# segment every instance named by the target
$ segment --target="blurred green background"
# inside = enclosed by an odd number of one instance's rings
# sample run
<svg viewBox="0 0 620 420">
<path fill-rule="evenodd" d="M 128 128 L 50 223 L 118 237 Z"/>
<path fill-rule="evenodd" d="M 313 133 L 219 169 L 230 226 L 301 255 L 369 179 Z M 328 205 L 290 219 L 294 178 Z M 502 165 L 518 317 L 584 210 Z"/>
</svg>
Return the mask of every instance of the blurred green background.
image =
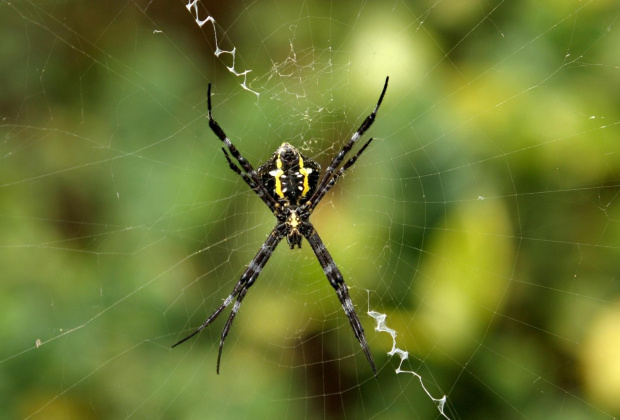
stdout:
<svg viewBox="0 0 620 420">
<path fill-rule="evenodd" d="M 181 0 L 89 2 L 53 1 L 0 1 L 0 157 L 0 308 L 0 404 L 3 418 L 438 418 L 440 413 L 412 374 L 395 375 L 399 360 L 386 354 L 393 348 L 390 334 L 375 331 L 368 309 L 387 314 L 387 325 L 397 332 L 397 345 L 410 353 L 402 369 L 418 372 L 435 399 L 447 395 L 446 413 L 451 419 L 512 418 L 602 419 L 620 416 L 620 5 L 615 1 L 533 1 L 303 2 L 291 1 L 229 2 L 201 1 L 199 19 L 213 16 L 217 23 L 199 28 Z M 224 347 L 220 376 L 215 373 L 218 339 L 226 314 L 193 340 L 171 351 L 170 345 L 198 326 L 226 297 L 274 224 L 273 216 L 228 166 L 205 120 L 207 83 L 213 83 L 214 114 L 233 142 L 256 167 L 286 140 L 325 166 L 374 106 L 387 74 L 391 82 L 376 123 L 366 136 L 377 139 L 311 217 L 344 275 L 380 371 L 375 380 L 338 301 L 307 244 L 294 252 L 281 245 L 248 294 Z"/>
</svg>

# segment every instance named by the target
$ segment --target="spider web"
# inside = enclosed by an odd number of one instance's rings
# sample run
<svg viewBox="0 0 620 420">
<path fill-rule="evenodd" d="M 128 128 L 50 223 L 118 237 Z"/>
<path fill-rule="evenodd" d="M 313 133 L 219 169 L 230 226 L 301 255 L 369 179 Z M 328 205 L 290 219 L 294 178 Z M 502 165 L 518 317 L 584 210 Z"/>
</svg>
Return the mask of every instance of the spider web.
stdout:
<svg viewBox="0 0 620 420">
<path fill-rule="evenodd" d="M 1 118 L 0 212 L 1 304 L 0 404 L 7 418 L 518 418 L 606 419 L 620 416 L 620 161 L 619 156 L 620 9 L 614 1 L 486 2 L 465 1 L 393 2 L 297 2 L 133 1 L 110 2 L 0 2 Z M 245 299 L 224 347 L 220 376 L 214 374 L 219 336 L 228 312 L 194 339 L 171 351 L 170 346 L 199 325 L 226 297 L 274 224 L 273 216 L 242 180 L 230 170 L 206 121 L 206 87 L 212 82 L 214 116 L 245 157 L 257 168 L 285 140 L 325 167 L 374 106 L 387 75 L 391 82 L 376 121 L 365 137 L 376 140 L 317 208 L 311 219 L 345 277 L 380 374 L 375 379 L 337 299 L 307 243 L 298 251 L 279 246 Z"/>
</svg>

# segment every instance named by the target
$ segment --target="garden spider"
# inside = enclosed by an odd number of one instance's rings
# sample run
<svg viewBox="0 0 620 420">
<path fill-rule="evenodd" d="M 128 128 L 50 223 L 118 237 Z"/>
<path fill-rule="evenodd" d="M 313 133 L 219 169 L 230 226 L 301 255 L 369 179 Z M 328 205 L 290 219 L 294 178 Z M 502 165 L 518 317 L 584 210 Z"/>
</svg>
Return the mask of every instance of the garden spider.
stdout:
<svg viewBox="0 0 620 420">
<path fill-rule="evenodd" d="M 338 297 L 375 376 L 377 372 L 364 334 L 364 330 L 355 311 L 342 275 L 309 219 L 316 206 L 348 168 L 352 166 L 368 146 L 373 139 L 369 139 L 352 158 L 347 161 L 337 170 L 345 156 L 373 123 L 387 89 L 389 77 L 387 77 L 382 91 L 375 108 L 332 161 L 319 181 L 320 165 L 314 161 L 304 156 L 293 146 L 285 142 L 274 153 L 270 159 L 256 170 L 252 166 L 238 151 L 212 116 L 211 95 L 211 85 L 208 86 L 208 111 L 209 127 L 225 145 L 222 150 L 229 165 L 263 201 L 273 213 L 278 221 L 254 258 L 249 264 L 231 293 L 217 309 L 193 333 L 174 344 L 175 347 L 196 335 L 213 322 L 225 308 L 235 301 L 233 307 L 221 334 L 217 363 L 217 373 L 219 374 L 220 361 L 224 342 L 243 299 L 281 240 L 286 238 L 290 248 L 301 247 L 302 237 L 306 238 L 313 250 L 326 276 Z M 232 161 L 230 154 L 236 159 L 238 165 Z"/>
</svg>

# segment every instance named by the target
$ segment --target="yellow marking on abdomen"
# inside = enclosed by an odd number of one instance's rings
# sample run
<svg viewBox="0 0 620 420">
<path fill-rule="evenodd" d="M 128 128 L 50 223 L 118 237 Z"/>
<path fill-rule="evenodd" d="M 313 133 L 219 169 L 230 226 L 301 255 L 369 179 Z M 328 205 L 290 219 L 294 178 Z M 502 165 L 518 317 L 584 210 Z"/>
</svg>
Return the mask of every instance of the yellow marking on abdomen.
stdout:
<svg viewBox="0 0 620 420">
<path fill-rule="evenodd" d="M 282 163 L 281 158 L 279 153 L 277 158 L 276 163 L 277 170 L 271 171 L 268 173 L 275 178 L 275 191 L 276 193 L 280 198 L 284 198 L 284 193 L 282 190 L 282 185 L 280 177 L 285 172 L 281 169 L 282 167 Z"/>
<path fill-rule="evenodd" d="M 310 189 L 308 179 L 309 174 L 312 172 L 312 168 L 307 168 L 307 169 L 303 167 L 303 160 L 301 156 L 299 158 L 299 173 L 303 175 L 304 176 L 303 183 L 303 189 L 301 193 L 301 197 L 305 197 L 309 190 Z"/>
</svg>

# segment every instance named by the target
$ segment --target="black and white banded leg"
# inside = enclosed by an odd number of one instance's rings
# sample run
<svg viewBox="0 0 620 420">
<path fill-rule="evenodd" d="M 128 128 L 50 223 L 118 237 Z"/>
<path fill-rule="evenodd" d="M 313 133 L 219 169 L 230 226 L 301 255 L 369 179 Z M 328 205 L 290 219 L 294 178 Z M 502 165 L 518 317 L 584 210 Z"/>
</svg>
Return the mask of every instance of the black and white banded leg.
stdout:
<svg viewBox="0 0 620 420">
<path fill-rule="evenodd" d="M 388 86 L 389 77 L 386 77 L 385 83 L 382 92 L 374 109 L 371 114 L 367 116 L 358 129 L 335 157 L 325 171 L 321 180 L 313 195 L 309 201 L 311 211 L 319 203 L 319 196 L 329 183 L 336 169 L 343 160 L 346 155 L 353 147 L 359 138 L 368 130 L 375 120 L 378 110 L 382 102 Z M 362 149 L 354 159 L 354 162 L 363 150 Z M 362 148 L 364 149 L 372 139 Z"/>
<path fill-rule="evenodd" d="M 327 278 L 331 285 L 335 290 L 356 337 L 361 346 L 372 369 L 374 376 L 377 377 L 377 370 L 364 334 L 364 330 L 354 308 L 353 304 L 349 295 L 347 286 L 340 271 L 313 226 L 309 222 L 304 225 L 304 235 L 311 246 Z"/>
<path fill-rule="evenodd" d="M 241 169 L 232 162 L 225 149 L 223 148 L 224 153 L 231 169 L 241 176 L 244 180 L 265 203 L 274 214 L 279 205 L 262 183 L 257 173 L 247 159 L 244 158 L 232 143 L 218 123 L 212 118 L 211 89 L 211 83 L 208 86 L 208 112 L 209 126 L 218 138 L 223 142 L 230 152 L 230 153 L 237 161 L 241 167 Z"/>
<path fill-rule="evenodd" d="M 317 203 L 321 201 L 323 197 L 334 185 L 339 178 L 343 175 L 345 171 L 353 165 L 359 157 L 365 150 L 374 138 L 370 138 L 360 149 L 356 155 L 351 158 L 335 173 L 333 175 L 323 190 L 320 191 L 316 199 Z"/>
<path fill-rule="evenodd" d="M 198 334 L 218 317 L 220 313 L 234 301 L 233 308 L 223 329 L 221 335 L 218 353 L 217 366 L 217 373 L 219 373 L 220 362 L 224 343 L 236 315 L 239 310 L 242 301 L 248 290 L 254 283 L 278 244 L 282 238 L 278 233 L 277 229 L 274 229 L 261 247 L 259 251 L 254 258 L 249 264 L 231 293 L 217 309 L 208 317 L 204 323 L 191 334 L 175 343 L 172 347 L 174 348 Z"/>
</svg>

